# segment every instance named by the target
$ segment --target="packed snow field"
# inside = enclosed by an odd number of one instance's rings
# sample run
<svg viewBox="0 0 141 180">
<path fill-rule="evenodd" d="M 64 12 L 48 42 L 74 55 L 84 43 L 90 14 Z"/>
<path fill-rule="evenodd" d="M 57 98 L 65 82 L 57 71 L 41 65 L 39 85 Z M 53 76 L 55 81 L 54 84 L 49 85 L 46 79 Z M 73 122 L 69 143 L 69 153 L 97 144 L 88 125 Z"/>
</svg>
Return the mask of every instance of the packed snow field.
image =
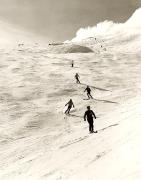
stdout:
<svg viewBox="0 0 141 180">
<path fill-rule="evenodd" d="M 0 159 L 0 179 L 47 179 L 51 180 L 64 179 L 98 179 L 102 180 L 125 179 L 138 180 L 141 176 L 139 164 L 141 163 L 140 153 L 141 147 L 139 138 L 140 132 L 140 122 L 139 120 L 141 115 L 139 106 L 141 102 L 140 93 L 141 84 L 140 81 L 141 73 L 140 54 L 136 53 L 127 53 L 111 50 L 111 46 L 106 45 L 106 51 L 95 42 L 95 50 L 91 53 L 49 54 L 47 48 L 36 45 L 32 46 L 17 47 L 9 49 L 1 49 L 0 76 L 0 113 L 1 117 L 0 128 L 0 150 L 1 154 Z M 82 119 L 87 106 L 90 105 L 96 114 L 97 118 L 95 121 L 95 130 L 99 130 L 97 134 L 89 134 L 88 129 L 88 124 Z M 64 106 L 71 97 L 74 101 L 75 107 L 71 112 L 71 116 L 66 116 L 63 112 Z M 90 85 L 94 99 L 88 101 L 84 91 L 86 85 Z M 80 76 L 81 84 L 76 84 L 74 76 L 77 71 Z M 70 67 L 73 59 L 74 67 Z"/>
<path fill-rule="evenodd" d="M 0 144 L 0 179 L 5 180 L 77 180 L 81 179 L 84 180 L 141 180 L 141 156 L 140 125 L 141 113 L 140 109 L 141 105 L 141 70 L 141 49 L 141 37 L 139 32 L 129 35 L 121 32 L 114 37 L 113 35 L 106 38 L 96 38 L 88 37 L 78 42 L 69 42 L 56 45 L 25 44 L 21 46 L 15 45 L 16 46 L 5 47 L 1 45 L 0 50 Z M 89 104 L 97 117 L 95 121 L 95 129 L 98 133 L 89 134 L 87 122 L 84 121 L 83 116 Z M 64 107 L 71 97 L 75 106 L 68 117 L 64 113 Z M 87 100 L 87 96 L 84 90 L 88 84 L 91 88 L 94 99 Z M 76 84 L 74 76 L 79 72 L 81 84 Z M 73 60 L 74 68 L 70 67 Z"/>
</svg>

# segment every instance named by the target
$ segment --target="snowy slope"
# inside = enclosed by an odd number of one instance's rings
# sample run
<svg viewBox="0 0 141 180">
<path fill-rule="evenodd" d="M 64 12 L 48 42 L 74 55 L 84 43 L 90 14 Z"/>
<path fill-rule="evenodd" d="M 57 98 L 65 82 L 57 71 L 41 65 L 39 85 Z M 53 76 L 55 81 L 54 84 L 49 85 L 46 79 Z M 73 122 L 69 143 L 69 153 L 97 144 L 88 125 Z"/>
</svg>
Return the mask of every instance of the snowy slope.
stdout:
<svg viewBox="0 0 141 180">
<path fill-rule="evenodd" d="M 50 54 L 47 46 L 43 45 L 26 45 L 22 47 L 15 46 L 7 50 L 4 46 L 0 46 L 0 54 L 1 58 L 0 65 L 0 160 L 0 179 L 5 180 L 76 180 L 80 179 L 89 180 L 141 180 L 141 155 L 140 157 L 141 145 L 140 137 L 141 133 L 140 128 L 141 111 L 140 113 L 141 101 L 141 83 L 140 79 L 141 75 L 141 65 L 140 61 L 141 57 L 139 44 L 140 40 L 140 36 L 137 32 L 135 37 L 131 38 L 123 35 L 119 38 L 117 35 L 104 38 L 100 37 L 95 41 L 94 37 L 86 39 L 78 43 L 72 43 L 68 45 L 59 47 L 59 53 L 61 49 L 63 54 L 56 54 L 58 50 L 56 45 L 54 54 Z M 96 114 L 95 128 L 99 132 L 96 134 L 89 134 L 87 122 L 84 122 L 83 117 L 87 105 L 90 105 Z M 93 49 L 93 53 L 68 53 L 69 47 L 73 48 L 73 44 L 76 47 L 88 47 Z M 74 101 L 75 107 L 71 112 L 71 116 L 65 116 L 63 113 L 64 106 L 71 97 Z M 84 92 L 86 85 L 91 85 L 94 100 L 86 100 L 86 95 Z M 75 84 L 74 76 L 77 71 L 79 73 L 82 84 L 79 85 Z M 74 62 L 74 68 L 71 67 L 72 59 Z"/>
<path fill-rule="evenodd" d="M 105 179 L 123 179 L 129 176 L 136 180 L 140 175 L 139 167 L 140 160 L 138 152 L 140 148 L 139 134 L 140 114 L 140 97 L 134 99 L 139 92 L 141 87 L 140 80 L 140 57 L 137 53 L 132 55 L 126 54 L 116 54 L 114 51 L 113 54 L 104 53 L 98 54 L 68 54 L 56 55 L 46 54 L 45 51 L 37 50 L 22 51 L 17 49 L 10 52 L 1 51 L 2 60 L 1 61 L 1 74 L 0 79 L 1 85 L 0 89 L 1 103 L 0 107 L 1 121 L 0 130 L 1 146 L 0 150 L 1 154 L 0 159 L 0 179 L 47 179 L 51 180 L 62 179 L 79 179 L 83 173 L 84 179 L 95 179 L 94 176 L 101 180 L 104 174 Z M 99 133 L 91 135 L 88 132 L 88 125 L 83 120 L 83 115 L 87 105 L 91 104 L 98 118 L 94 127 L 99 130 Z M 64 105 L 72 97 L 76 107 L 69 118 L 62 113 Z M 92 85 L 93 91 L 94 101 L 87 101 L 83 100 L 86 96 L 83 92 L 86 84 Z M 83 85 L 76 85 L 73 79 L 75 72 L 79 72 Z M 71 60 L 74 60 L 74 68 L 70 67 Z M 128 164 L 131 159 L 132 163 Z M 109 168 L 106 164 L 109 163 Z M 133 99 L 128 102 L 129 99 Z"/>
</svg>

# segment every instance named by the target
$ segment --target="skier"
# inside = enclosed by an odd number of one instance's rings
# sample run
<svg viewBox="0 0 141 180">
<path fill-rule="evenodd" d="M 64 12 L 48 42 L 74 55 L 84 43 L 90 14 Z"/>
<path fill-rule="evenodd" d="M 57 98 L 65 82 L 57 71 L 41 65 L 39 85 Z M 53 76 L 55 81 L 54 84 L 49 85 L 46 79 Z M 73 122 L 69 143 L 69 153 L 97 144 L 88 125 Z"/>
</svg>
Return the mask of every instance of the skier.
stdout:
<svg viewBox="0 0 141 180">
<path fill-rule="evenodd" d="M 79 79 L 80 77 L 78 73 L 75 74 L 76 83 L 79 83 L 80 85 L 80 80 Z"/>
<path fill-rule="evenodd" d="M 74 67 L 74 61 L 72 59 L 71 66 Z"/>
<path fill-rule="evenodd" d="M 93 98 L 91 94 L 91 90 L 89 86 L 87 86 L 87 87 L 84 91 L 84 92 L 87 91 L 88 100 L 89 99 L 91 98 L 92 100 Z"/>
<path fill-rule="evenodd" d="M 65 114 L 69 114 L 72 107 L 74 107 L 74 104 L 71 98 L 70 100 L 65 106 L 69 105 L 68 106 L 68 107 L 66 111 L 65 110 Z"/>
<path fill-rule="evenodd" d="M 94 127 L 93 122 L 94 124 L 93 117 L 96 119 L 96 116 L 94 112 L 90 109 L 90 106 L 87 106 L 87 110 L 84 115 L 84 121 L 86 121 L 86 117 L 89 124 L 89 132 L 92 133 L 97 133 L 97 131 L 94 131 Z"/>
</svg>

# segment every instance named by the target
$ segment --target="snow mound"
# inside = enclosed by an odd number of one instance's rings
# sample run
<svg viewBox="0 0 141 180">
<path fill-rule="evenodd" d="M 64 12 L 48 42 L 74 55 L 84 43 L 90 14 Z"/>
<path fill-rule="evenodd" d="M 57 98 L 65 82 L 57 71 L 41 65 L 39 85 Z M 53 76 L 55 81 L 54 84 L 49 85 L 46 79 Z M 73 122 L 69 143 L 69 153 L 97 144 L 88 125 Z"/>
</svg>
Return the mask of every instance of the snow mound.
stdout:
<svg viewBox="0 0 141 180">
<path fill-rule="evenodd" d="M 89 53 L 93 52 L 91 48 L 85 46 L 74 44 L 68 44 L 70 43 L 62 45 L 58 45 L 52 46 L 54 45 L 49 46 L 48 51 L 48 52 L 53 53 L 59 53 L 63 54 L 70 53 Z"/>
</svg>

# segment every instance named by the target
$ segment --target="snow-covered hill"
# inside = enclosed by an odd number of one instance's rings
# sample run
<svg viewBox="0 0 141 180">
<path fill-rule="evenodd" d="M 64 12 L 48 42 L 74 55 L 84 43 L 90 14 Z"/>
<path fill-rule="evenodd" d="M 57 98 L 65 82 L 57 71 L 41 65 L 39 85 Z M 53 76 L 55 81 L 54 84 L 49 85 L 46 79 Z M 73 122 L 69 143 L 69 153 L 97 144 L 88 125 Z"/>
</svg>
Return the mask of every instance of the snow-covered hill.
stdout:
<svg viewBox="0 0 141 180">
<path fill-rule="evenodd" d="M 93 27 L 82 28 L 76 32 L 76 37 L 74 38 L 70 41 L 66 41 L 60 45 L 52 45 L 47 48 L 49 53 L 82 53 L 94 51 L 98 53 L 101 46 L 104 51 L 108 49 L 109 51 L 114 49 L 114 51 L 121 52 L 126 52 L 135 53 L 140 52 L 141 42 L 141 23 L 140 19 L 141 15 L 141 8 L 136 10 L 130 18 L 124 23 L 115 23 L 111 21 L 106 20 L 106 21 L 100 23 Z"/>
<path fill-rule="evenodd" d="M 90 37 L 108 38 L 110 37 L 114 38 L 118 36 L 118 38 L 122 38 L 122 36 L 127 37 L 125 36 L 141 34 L 140 30 L 141 26 L 141 20 L 140 22 L 141 16 L 141 8 L 138 8 L 133 14 L 125 23 L 115 23 L 112 21 L 104 20 L 106 21 L 97 24 L 96 26 L 84 28 L 79 29 L 76 34 L 76 37 L 72 39 L 72 42 L 78 42 Z"/>
</svg>

